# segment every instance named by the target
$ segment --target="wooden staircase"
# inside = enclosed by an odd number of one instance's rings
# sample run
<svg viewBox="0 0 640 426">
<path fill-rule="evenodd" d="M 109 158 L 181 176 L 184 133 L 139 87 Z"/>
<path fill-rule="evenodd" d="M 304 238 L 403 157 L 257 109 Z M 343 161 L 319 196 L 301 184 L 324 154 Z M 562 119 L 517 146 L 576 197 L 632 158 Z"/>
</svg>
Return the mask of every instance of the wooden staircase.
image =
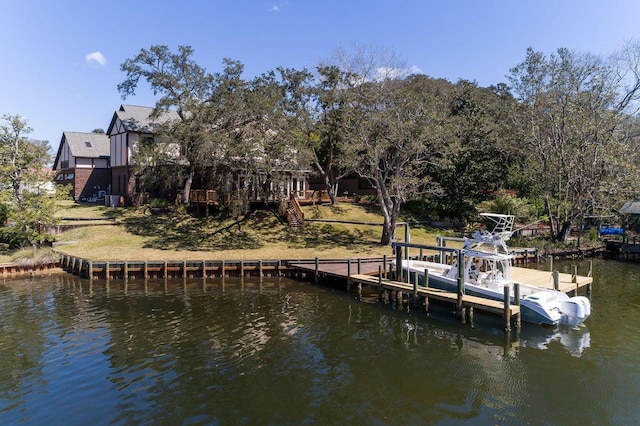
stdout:
<svg viewBox="0 0 640 426">
<path fill-rule="evenodd" d="M 292 227 L 299 227 L 304 225 L 304 213 L 296 197 L 292 194 L 287 201 L 286 208 L 286 214 L 288 223 Z"/>
</svg>

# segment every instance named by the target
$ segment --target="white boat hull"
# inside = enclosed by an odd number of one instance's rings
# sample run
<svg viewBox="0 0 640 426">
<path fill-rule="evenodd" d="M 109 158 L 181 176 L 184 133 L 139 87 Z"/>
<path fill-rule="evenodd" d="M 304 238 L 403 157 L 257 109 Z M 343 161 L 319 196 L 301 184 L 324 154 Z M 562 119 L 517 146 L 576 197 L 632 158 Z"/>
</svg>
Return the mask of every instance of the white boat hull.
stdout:
<svg viewBox="0 0 640 426">
<path fill-rule="evenodd" d="M 562 292 L 521 284 L 521 320 L 531 323 L 554 326 L 560 324 L 566 324 L 572 326 L 582 323 L 590 314 L 590 301 L 584 296 L 570 297 Z M 425 270 L 429 271 L 429 280 L 427 286 L 453 292 L 457 292 L 457 279 L 451 278 L 450 270 L 451 266 L 437 263 L 411 260 L 402 260 L 403 269 L 412 273 L 417 273 L 420 285 L 425 285 L 424 280 Z M 504 284 L 497 281 L 491 281 L 483 280 L 484 284 L 480 285 L 465 281 L 465 294 L 501 301 L 504 301 Z M 511 299 L 513 303 L 513 291 L 510 289 Z"/>
</svg>

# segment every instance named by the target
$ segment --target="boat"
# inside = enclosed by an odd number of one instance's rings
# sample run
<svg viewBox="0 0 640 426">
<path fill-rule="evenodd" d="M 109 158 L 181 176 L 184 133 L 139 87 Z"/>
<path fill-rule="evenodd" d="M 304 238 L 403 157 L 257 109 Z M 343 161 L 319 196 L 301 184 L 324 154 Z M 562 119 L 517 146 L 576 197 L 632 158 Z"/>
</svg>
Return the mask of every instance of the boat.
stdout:
<svg viewBox="0 0 640 426">
<path fill-rule="evenodd" d="M 493 222 L 495 226 L 491 232 L 485 229 L 475 231 L 471 238 L 464 238 L 461 251 L 464 262 L 464 290 L 465 294 L 503 301 L 505 296 L 505 286 L 509 289 L 510 301 L 514 301 L 514 282 L 511 275 L 514 255 L 509 253 L 507 242 L 513 233 L 514 215 L 483 213 L 481 215 Z M 560 324 L 575 326 L 582 323 L 591 315 L 591 301 L 585 296 L 570 297 L 561 291 L 540 287 L 519 281 L 521 319 L 530 323 L 553 326 Z M 452 292 L 456 292 L 458 288 L 458 258 L 452 265 L 424 260 L 402 259 L 402 267 L 405 273 L 417 274 L 419 284 Z M 423 282 L 427 271 L 428 283 Z"/>
</svg>

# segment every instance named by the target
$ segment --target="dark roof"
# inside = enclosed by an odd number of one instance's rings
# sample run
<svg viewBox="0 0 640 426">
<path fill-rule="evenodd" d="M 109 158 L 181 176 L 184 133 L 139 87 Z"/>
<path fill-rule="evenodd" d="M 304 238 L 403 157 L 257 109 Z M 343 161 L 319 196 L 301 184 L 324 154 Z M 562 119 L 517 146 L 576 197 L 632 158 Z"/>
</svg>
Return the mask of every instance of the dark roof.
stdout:
<svg viewBox="0 0 640 426">
<path fill-rule="evenodd" d="M 619 213 L 626 215 L 640 215 L 640 201 L 636 200 L 632 200 L 634 201 L 629 201 L 627 202 L 619 209 Z"/>
<path fill-rule="evenodd" d="M 155 108 L 142 106 L 126 105 L 123 104 L 114 114 L 106 134 L 111 134 L 112 129 L 118 119 L 121 121 L 126 131 L 130 132 L 145 133 L 154 133 L 156 128 L 160 125 L 172 120 L 180 120 L 177 112 L 170 110 L 162 113 L 155 119 L 151 119 L 150 116 L 153 112 Z"/>
<path fill-rule="evenodd" d="M 73 132 L 64 132 L 63 137 L 66 141 L 73 157 L 97 158 L 110 156 L 110 142 L 109 138 L 106 134 Z"/>
<path fill-rule="evenodd" d="M 64 144 L 68 145 L 70 152 L 75 158 L 110 158 L 110 138 L 105 134 L 95 133 L 73 132 L 65 131 L 62 136 L 54 163 L 54 167 L 57 164 Z"/>
</svg>

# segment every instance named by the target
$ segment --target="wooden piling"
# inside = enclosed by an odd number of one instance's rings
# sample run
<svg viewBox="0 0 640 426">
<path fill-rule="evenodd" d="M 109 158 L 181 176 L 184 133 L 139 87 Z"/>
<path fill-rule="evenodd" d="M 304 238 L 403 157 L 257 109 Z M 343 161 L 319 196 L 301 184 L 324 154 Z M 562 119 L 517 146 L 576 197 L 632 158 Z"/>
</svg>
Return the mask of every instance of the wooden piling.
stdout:
<svg viewBox="0 0 640 426">
<path fill-rule="evenodd" d="M 555 270 L 552 273 L 554 290 L 559 290 L 559 271 Z"/>
<path fill-rule="evenodd" d="M 315 259 L 315 266 L 314 281 L 315 285 L 318 285 L 319 281 L 319 260 L 317 256 Z"/>
<path fill-rule="evenodd" d="M 394 280 L 401 282 L 403 281 L 402 254 L 402 247 L 398 246 L 396 246 L 396 255 L 395 276 Z"/>
<path fill-rule="evenodd" d="M 514 305 L 516 306 L 520 306 L 520 285 L 519 283 L 515 283 L 513 284 L 514 292 Z M 519 309 L 516 315 L 516 327 L 519 329 L 521 325 L 521 318 L 520 311 Z"/>
<path fill-rule="evenodd" d="M 504 315 L 503 313 L 505 327 L 504 328 L 507 333 L 511 330 L 510 306 L 510 290 L 509 286 L 504 286 L 503 292 L 504 306 Z"/>
<path fill-rule="evenodd" d="M 386 268 L 387 262 L 387 257 L 386 253 L 383 257 L 382 270 L 384 274 L 385 275 L 381 278 L 387 278 L 387 274 L 386 276 L 387 270 L 387 266 Z"/>
<path fill-rule="evenodd" d="M 458 263 L 457 290 L 458 299 L 457 297 L 457 307 L 456 305 L 458 315 L 462 315 L 463 301 L 463 297 L 465 292 L 464 283 L 464 258 L 460 249 L 457 252 Z"/>
<path fill-rule="evenodd" d="M 386 270 L 386 266 L 383 264 L 384 265 L 379 265 L 378 282 L 378 297 L 379 301 L 382 301 L 383 297 L 381 296 L 383 295 L 382 278 L 383 273 L 381 271 Z"/>
</svg>

